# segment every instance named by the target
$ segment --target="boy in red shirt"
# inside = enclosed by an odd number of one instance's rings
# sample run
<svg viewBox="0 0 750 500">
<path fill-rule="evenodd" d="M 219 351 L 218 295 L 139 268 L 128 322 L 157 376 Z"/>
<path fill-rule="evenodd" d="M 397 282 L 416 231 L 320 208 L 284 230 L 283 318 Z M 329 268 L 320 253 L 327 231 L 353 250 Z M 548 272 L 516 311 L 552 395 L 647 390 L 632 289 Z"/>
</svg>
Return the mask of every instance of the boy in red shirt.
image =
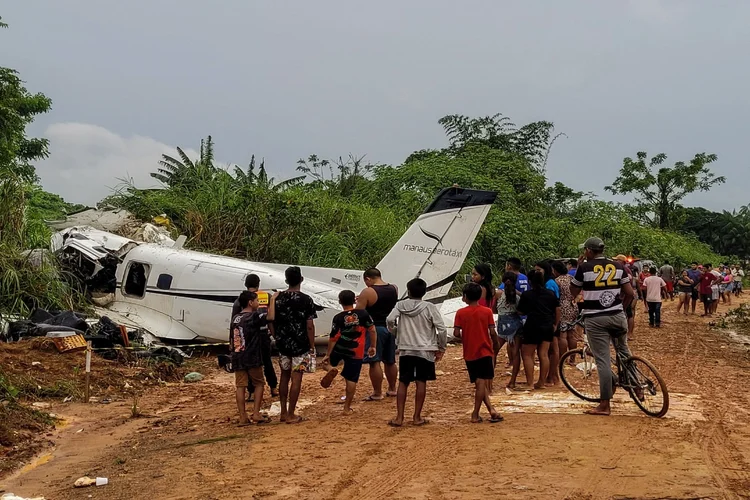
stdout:
<svg viewBox="0 0 750 500">
<path fill-rule="evenodd" d="M 461 339 L 463 344 L 463 354 L 471 382 L 475 384 L 475 399 L 474 410 L 471 417 L 471 423 L 481 423 L 482 419 L 479 414 L 482 404 L 485 404 L 490 414 L 490 423 L 502 422 L 503 418 L 494 408 L 490 400 L 490 389 L 494 374 L 494 360 L 495 347 L 499 347 L 499 339 L 497 334 L 492 310 L 477 304 L 482 296 L 482 287 L 475 283 L 468 283 L 463 290 L 463 301 L 469 305 L 457 311 L 454 322 L 454 336 Z"/>
</svg>

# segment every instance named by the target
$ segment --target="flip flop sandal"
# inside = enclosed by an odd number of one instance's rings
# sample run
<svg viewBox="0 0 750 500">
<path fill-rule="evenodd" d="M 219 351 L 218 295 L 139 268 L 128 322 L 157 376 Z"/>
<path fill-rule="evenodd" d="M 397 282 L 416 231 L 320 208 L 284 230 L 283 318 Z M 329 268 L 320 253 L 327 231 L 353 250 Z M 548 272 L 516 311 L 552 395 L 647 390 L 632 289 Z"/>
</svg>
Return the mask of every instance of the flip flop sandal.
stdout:
<svg viewBox="0 0 750 500">
<path fill-rule="evenodd" d="M 429 420 L 425 419 L 424 418 L 421 422 L 417 423 L 413 423 L 413 426 L 423 426 L 429 423 Z"/>
<path fill-rule="evenodd" d="M 471 423 L 476 424 L 478 424 L 483 423 L 483 419 L 481 416 L 477 418 L 479 419 L 475 421 L 472 420 Z"/>
<path fill-rule="evenodd" d="M 323 388 L 329 388 L 331 385 L 334 379 L 339 373 L 338 369 L 333 368 L 327 372 L 325 376 L 321 379 L 320 384 Z"/>
<path fill-rule="evenodd" d="M 504 417 L 498 414 L 491 416 L 490 420 L 488 421 L 491 423 L 496 423 L 504 421 Z"/>
<path fill-rule="evenodd" d="M 390 420 L 389 422 L 388 420 L 388 425 L 392 427 L 399 428 L 397 427 L 402 427 L 403 424 L 399 424 L 392 420 Z"/>
<path fill-rule="evenodd" d="M 397 392 L 386 391 L 386 396 L 389 397 L 395 397 L 397 396 Z"/>
<path fill-rule="evenodd" d="M 252 423 L 256 425 L 259 425 L 266 424 L 271 422 L 271 419 L 267 417 L 265 417 L 258 420 L 253 420 Z"/>
<path fill-rule="evenodd" d="M 370 395 L 365 398 L 361 401 L 369 402 L 376 401 L 381 401 L 384 399 L 383 397 L 379 398 L 374 397 L 373 395 Z"/>
<path fill-rule="evenodd" d="M 241 423 L 237 424 L 237 427 L 247 427 L 253 424 L 253 422 L 251 421 L 247 421 L 249 422 Z"/>
</svg>

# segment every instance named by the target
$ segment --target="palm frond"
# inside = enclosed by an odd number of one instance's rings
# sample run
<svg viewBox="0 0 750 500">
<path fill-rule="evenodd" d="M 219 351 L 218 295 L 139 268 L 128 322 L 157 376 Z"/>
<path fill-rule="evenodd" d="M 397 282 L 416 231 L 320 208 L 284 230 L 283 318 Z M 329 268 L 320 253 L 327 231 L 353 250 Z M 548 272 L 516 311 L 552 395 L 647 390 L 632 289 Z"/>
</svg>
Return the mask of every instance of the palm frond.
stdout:
<svg viewBox="0 0 750 500">
<path fill-rule="evenodd" d="M 182 160 L 182 164 L 186 167 L 195 167 L 194 163 L 184 151 L 179 147 L 176 148 L 176 149 L 178 153 Z"/>
</svg>

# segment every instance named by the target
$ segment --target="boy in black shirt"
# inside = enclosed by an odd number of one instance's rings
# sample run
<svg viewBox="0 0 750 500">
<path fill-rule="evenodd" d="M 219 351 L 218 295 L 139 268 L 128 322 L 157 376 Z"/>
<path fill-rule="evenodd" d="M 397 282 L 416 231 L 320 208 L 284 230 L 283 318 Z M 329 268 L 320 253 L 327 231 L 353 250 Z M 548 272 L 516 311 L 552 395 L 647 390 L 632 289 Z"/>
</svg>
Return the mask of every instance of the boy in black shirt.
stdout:
<svg viewBox="0 0 750 500">
<path fill-rule="evenodd" d="M 333 320 L 327 354 L 323 360 L 323 364 L 330 364 L 330 369 L 321 381 L 321 386 L 328 388 L 339 371 L 336 367 L 343 359 L 344 365 L 341 375 L 346 381 L 346 394 L 344 404 L 343 414 L 347 415 L 352 412 L 351 405 L 359 378 L 365 352 L 365 345 L 366 335 L 370 336 L 370 346 L 367 353 L 369 357 L 375 356 L 377 335 L 374 323 L 368 312 L 362 309 L 354 309 L 356 297 L 353 291 L 345 290 L 339 294 L 339 302 L 344 311 L 336 315 Z"/>
<path fill-rule="evenodd" d="M 263 375 L 263 364 L 261 346 L 261 328 L 266 325 L 266 314 L 258 311 L 258 295 L 254 292 L 246 291 L 241 293 L 238 300 L 242 309 L 240 313 L 233 317 L 231 326 L 229 343 L 230 347 L 232 366 L 235 376 L 236 398 L 240 419 L 239 424 L 243 426 L 249 424 L 245 406 L 245 391 L 251 381 L 254 388 L 254 399 L 252 421 L 256 423 L 264 423 L 270 420 L 260 414 L 260 406 L 262 402 L 265 382 Z"/>
</svg>

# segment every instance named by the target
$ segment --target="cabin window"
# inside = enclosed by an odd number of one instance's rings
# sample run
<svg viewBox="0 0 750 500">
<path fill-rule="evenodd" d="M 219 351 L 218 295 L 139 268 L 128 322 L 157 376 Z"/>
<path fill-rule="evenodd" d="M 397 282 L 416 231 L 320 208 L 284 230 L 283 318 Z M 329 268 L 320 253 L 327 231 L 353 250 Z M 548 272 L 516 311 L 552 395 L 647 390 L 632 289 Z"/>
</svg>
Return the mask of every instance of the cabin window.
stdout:
<svg viewBox="0 0 750 500">
<path fill-rule="evenodd" d="M 129 267 L 126 279 L 124 285 L 124 294 L 130 296 L 141 298 L 145 295 L 147 280 L 150 269 L 150 265 L 137 262 L 132 262 Z"/>
<path fill-rule="evenodd" d="M 156 287 L 162 290 L 168 290 L 171 288 L 171 284 L 173 279 L 172 275 L 168 274 L 160 274 L 158 277 Z"/>
</svg>

